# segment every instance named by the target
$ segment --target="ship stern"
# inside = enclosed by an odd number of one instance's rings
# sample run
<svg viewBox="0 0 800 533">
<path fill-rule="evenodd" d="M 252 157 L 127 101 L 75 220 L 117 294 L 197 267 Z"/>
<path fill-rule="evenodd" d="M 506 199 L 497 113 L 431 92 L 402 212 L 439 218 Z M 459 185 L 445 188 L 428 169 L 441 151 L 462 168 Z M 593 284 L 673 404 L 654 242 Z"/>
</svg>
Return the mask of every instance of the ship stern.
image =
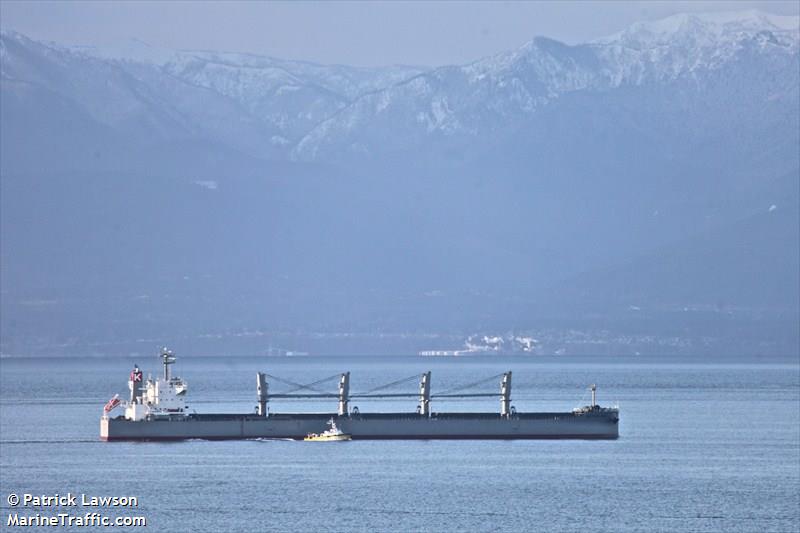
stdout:
<svg viewBox="0 0 800 533">
<path fill-rule="evenodd" d="M 109 441 L 109 418 L 106 416 L 102 416 L 100 422 L 100 439 L 103 441 Z"/>
</svg>

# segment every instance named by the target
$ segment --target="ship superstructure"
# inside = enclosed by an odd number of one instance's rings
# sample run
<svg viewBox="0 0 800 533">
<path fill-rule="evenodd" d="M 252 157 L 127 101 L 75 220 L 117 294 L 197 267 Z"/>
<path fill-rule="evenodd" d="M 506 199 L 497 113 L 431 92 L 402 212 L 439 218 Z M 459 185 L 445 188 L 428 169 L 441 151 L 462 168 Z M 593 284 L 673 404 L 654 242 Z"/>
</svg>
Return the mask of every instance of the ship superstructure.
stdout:
<svg viewBox="0 0 800 533">
<path fill-rule="evenodd" d="M 130 392 L 130 399 L 124 404 L 125 412 L 124 419 L 132 421 L 138 421 L 165 416 L 186 416 L 185 396 L 188 390 L 188 385 L 179 377 L 171 376 L 170 366 L 174 364 L 176 359 L 171 351 L 164 348 L 161 353 L 161 357 L 163 368 L 163 376 L 156 378 L 150 377 L 144 382 L 143 373 L 136 364 L 129 377 L 128 385 Z"/>
<path fill-rule="evenodd" d="M 163 377 L 143 379 L 142 371 L 136 365 L 129 378 L 130 399 L 121 403 L 116 395 L 106 405 L 101 422 L 101 440 L 161 440 L 202 439 L 286 438 L 302 440 L 310 434 L 321 434 L 330 423 L 355 439 L 618 439 L 619 408 L 615 407 L 601 407 L 596 402 L 596 385 L 591 386 L 591 404 L 568 412 L 543 412 L 519 413 L 512 405 L 512 372 L 506 372 L 478 382 L 439 393 L 431 393 L 431 372 L 396 381 L 363 393 L 350 393 L 350 372 L 325 378 L 338 380 L 338 393 L 327 393 L 314 387 L 324 380 L 307 385 L 299 384 L 260 372 L 256 376 L 257 403 L 253 413 L 239 414 L 205 414 L 189 413 L 184 400 L 189 386 L 180 378 L 171 375 L 170 368 L 175 362 L 173 352 L 163 349 L 161 355 Z M 434 399 L 499 397 L 499 412 L 444 413 L 431 410 Z M 269 402 L 289 398 L 308 399 L 312 398 L 338 400 L 336 413 L 282 413 L 270 411 Z M 364 413 L 350 404 L 352 400 L 373 398 L 418 398 L 416 412 Z M 499 393 L 468 393 L 465 389 L 500 377 Z M 413 393 L 386 392 L 387 387 L 418 378 L 419 390 Z M 270 394 L 268 378 L 293 385 L 290 393 Z M 124 407 L 124 414 L 112 418 L 111 413 L 118 405 Z"/>
</svg>

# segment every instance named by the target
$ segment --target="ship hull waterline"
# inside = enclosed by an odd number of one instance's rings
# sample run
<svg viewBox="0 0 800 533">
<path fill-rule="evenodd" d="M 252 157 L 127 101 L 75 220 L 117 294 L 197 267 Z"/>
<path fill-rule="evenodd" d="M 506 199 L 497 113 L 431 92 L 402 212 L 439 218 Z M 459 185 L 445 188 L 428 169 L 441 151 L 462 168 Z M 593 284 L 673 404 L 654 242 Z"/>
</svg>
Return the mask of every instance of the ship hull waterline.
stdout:
<svg viewBox="0 0 800 533">
<path fill-rule="evenodd" d="M 329 413 L 274 414 L 268 416 L 227 414 L 195 414 L 186 416 L 156 418 L 131 422 L 123 417 L 101 419 L 100 438 L 105 441 L 174 441 L 194 439 L 211 440 L 234 440 L 262 438 L 303 440 L 307 435 L 324 431 L 329 420 L 333 418 L 338 426 L 355 440 L 461 440 L 564 439 L 613 440 L 619 437 L 617 415 L 609 413 L 588 413 L 557 412 L 517 414 L 506 417 L 491 413 L 459 413 L 437 414 L 429 417 L 416 414 L 400 413 L 367 414 L 339 416 Z"/>
</svg>

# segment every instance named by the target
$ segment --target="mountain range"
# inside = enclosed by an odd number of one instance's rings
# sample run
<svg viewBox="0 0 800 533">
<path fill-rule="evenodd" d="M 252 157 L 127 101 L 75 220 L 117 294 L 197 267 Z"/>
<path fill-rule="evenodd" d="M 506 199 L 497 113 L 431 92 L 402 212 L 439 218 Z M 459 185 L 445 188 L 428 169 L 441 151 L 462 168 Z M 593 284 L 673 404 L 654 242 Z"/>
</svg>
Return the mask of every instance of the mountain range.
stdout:
<svg viewBox="0 0 800 533">
<path fill-rule="evenodd" d="M 476 333 L 566 331 L 614 332 L 611 350 L 624 351 L 635 336 L 637 351 L 798 355 L 800 344 L 798 212 L 800 208 L 800 37 L 797 18 L 754 12 L 687 14 L 636 24 L 608 38 L 572 46 L 540 36 L 514 50 L 466 64 L 429 68 L 402 66 L 371 68 L 325 65 L 228 52 L 164 50 L 136 41 L 105 49 L 41 42 L 5 29 L 0 37 L 0 139 L 3 353 L 134 352 L 175 338 L 199 352 L 226 349 L 258 353 L 272 341 L 315 352 L 409 352 Z M 680 348 L 655 340 L 685 336 Z"/>
</svg>

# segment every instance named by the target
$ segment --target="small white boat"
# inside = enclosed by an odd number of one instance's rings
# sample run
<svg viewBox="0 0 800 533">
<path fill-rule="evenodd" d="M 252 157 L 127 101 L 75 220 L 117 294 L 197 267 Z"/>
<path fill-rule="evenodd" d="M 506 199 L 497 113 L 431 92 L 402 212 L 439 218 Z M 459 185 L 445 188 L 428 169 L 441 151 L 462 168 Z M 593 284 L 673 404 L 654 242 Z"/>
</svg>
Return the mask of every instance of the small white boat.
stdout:
<svg viewBox="0 0 800 533">
<path fill-rule="evenodd" d="M 303 439 L 306 441 L 347 441 L 351 440 L 351 435 L 343 432 L 337 427 L 333 418 L 328 421 L 329 429 L 321 433 L 310 433 Z"/>
</svg>

